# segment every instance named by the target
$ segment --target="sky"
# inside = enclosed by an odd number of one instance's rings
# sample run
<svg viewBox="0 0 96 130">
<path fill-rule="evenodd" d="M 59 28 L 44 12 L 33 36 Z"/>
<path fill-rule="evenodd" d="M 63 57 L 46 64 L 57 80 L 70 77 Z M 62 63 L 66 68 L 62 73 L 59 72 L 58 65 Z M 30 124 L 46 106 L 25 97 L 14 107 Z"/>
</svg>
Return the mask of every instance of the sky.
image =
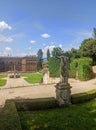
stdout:
<svg viewBox="0 0 96 130">
<path fill-rule="evenodd" d="M 74 48 L 78 49 L 80 46 L 83 40 L 89 38 L 93 36 L 93 30 L 96 26 L 96 0 L 0 0 L 0 56 L 21 56 L 32 55 L 36 55 L 39 49 L 43 49 L 44 57 L 46 57 L 46 52 L 48 48 L 51 52 L 54 47 L 61 47 L 63 51 L 67 51 L 73 48 Z"/>
</svg>

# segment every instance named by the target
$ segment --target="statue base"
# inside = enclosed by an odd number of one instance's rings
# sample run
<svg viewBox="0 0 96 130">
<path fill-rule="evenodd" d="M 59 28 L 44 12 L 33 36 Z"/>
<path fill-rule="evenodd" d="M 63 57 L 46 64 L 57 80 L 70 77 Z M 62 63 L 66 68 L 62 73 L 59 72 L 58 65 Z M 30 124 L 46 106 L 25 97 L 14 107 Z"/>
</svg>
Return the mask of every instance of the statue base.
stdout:
<svg viewBox="0 0 96 130">
<path fill-rule="evenodd" d="M 59 105 L 60 106 L 67 106 L 71 104 L 71 89 L 70 91 L 71 87 L 69 83 L 58 83 L 55 85 L 56 91 L 56 98 Z"/>
</svg>

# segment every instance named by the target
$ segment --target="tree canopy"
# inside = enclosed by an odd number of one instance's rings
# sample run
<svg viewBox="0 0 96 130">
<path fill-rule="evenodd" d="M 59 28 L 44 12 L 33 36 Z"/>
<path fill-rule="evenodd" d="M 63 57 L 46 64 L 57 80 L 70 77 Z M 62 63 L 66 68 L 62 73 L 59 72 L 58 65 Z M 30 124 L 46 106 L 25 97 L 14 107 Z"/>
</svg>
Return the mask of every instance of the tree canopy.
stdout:
<svg viewBox="0 0 96 130">
<path fill-rule="evenodd" d="M 93 62 L 96 62 L 96 40 L 94 39 L 85 39 L 82 43 L 79 50 L 80 50 L 81 56 L 84 57 L 91 57 L 93 60 Z"/>
<path fill-rule="evenodd" d="M 61 55 L 63 52 L 63 50 L 59 47 L 55 47 L 54 49 L 53 47 L 52 55 L 53 57 L 57 57 Z"/>
<path fill-rule="evenodd" d="M 42 49 L 39 49 L 37 53 L 38 59 L 41 60 L 43 56 L 43 54 Z"/>
<path fill-rule="evenodd" d="M 37 53 L 38 60 L 37 64 L 37 68 L 38 70 L 42 69 L 42 62 L 43 54 L 42 49 L 39 49 Z"/>
<path fill-rule="evenodd" d="M 93 36 L 95 40 L 96 38 L 96 28 L 94 28 L 93 31 Z"/>
</svg>

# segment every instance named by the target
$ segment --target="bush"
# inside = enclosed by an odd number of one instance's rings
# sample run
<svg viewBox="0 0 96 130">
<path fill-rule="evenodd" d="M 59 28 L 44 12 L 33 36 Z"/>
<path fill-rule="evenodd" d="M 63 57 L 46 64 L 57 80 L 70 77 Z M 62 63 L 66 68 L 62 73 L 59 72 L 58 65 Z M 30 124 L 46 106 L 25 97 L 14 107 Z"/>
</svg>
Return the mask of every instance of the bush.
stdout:
<svg viewBox="0 0 96 130">
<path fill-rule="evenodd" d="M 52 77 L 59 77 L 60 75 L 60 60 L 54 57 L 52 57 L 50 58 L 49 59 L 48 63 L 50 75 Z"/>
<path fill-rule="evenodd" d="M 72 104 L 80 103 L 91 100 L 92 99 L 96 98 L 96 89 L 92 90 L 82 93 L 74 94 L 71 95 L 71 100 Z"/>
<path fill-rule="evenodd" d="M 93 65 L 93 61 L 92 58 L 86 57 L 82 57 L 84 58 L 79 58 L 78 60 L 78 64 L 81 64 L 79 63 L 83 64 L 87 64 L 91 66 Z"/>
<path fill-rule="evenodd" d="M 69 76 L 72 78 L 77 78 L 76 72 L 77 74 L 78 72 L 78 79 L 81 80 L 88 80 L 92 78 L 93 78 L 92 63 L 92 59 L 90 58 L 81 58 L 77 59 L 74 59 L 70 64 L 70 69 L 69 73 L 70 71 Z"/>
<path fill-rule="evenodd" d="M 90 65 L 84 64 L 82 64 L 78 66 L 78 76 L 79 80 L 89 80 L 93 78 L 93 74 L 92 67 Z"/>
<path fill-rule="evenodd" d="M 91 58 L 80 58 L 78 61 L 78 76 L 79 80 L 89 80 L 93 78 L 92 64 L 93 63 Z"/>
<path fill-rule="evenodd" d="M 9 101 L 7 100 L 5 104 L 5 106 L 1 114 L 0 115 L 0 130 L 22 130 L 21 127 L 21 126 L 18 114 L 16 109 L 15 104 L 13 101 Z"/>
<path fill-rule="evenodd" d="M 70 64 L 69 77 L 72 78 L 76 78 L 76 74 L 78 63 L 78 59 L 74 59 Z"/>
</svg>

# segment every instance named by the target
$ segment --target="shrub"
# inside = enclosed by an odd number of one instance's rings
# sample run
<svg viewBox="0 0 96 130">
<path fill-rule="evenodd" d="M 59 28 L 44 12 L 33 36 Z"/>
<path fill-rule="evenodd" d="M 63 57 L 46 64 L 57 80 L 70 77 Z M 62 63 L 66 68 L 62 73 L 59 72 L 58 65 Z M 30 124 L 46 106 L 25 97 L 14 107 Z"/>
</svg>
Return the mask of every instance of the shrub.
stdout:
<svg viewBox="0 0 96 130">
<path fill-rule="evenodd" d="M 90 58 L 81 58 L 77 59 L 74 59 L 70 64 L 70 71 L 69 76 L 72 78 L 77 78 L 76 75 L 77 77 L 76 73 L 78 73 L 78 79 L 81 80 L 88 80 L 92 78 L 93 78 L 93 73 L 92 68 L 91 64 L 92 66 L 92 59 Z"/>
<path fill-rule="evenodd" d="M 71 96 L 71 100 L 72 104 L 80 103 L 91 100 L 92 99 L 96 98 L 96 89 L 91 90 L 86 92 L 76 94 L 72 94 Z"/>
<path fill-rule="evenodd" d="M 78 76 L 79 80 L 89 80 L 93 78 L 92 64 L 92 59 L 90 58 L 80 58 L 78 61 Z"/>
<path fill-rule="evenodd" d="M 60 60 L 54 57 L 52 57 L 50 58 L 49 59 L 48 63 L 50 75 L 52 77 L 59 77 L 60 75 Z"/>
<path fill-rule="evenodd" d="M 84 58 L 79 58 L 78 60 L 78 64 L 87 64 L 91 66 L 92 66 L 93 62 L 93 60 L 91 58 L 87 57 L 82 57 Z"/>
<path fill-rule="evenodd" d="M 69 77 L 72 78 L 76 78 L 76 74 L 78 63 L 78 59 L 74 59 L 70 64 Z"/>
<path fill-rule="evenodd" d="M 89 65 L 85 64 L 81 64 L 78 69 L 78 76 L 79 80 L 89 80 L 93 78 L 93 76 L 92 67 Z"/>
</svg>

